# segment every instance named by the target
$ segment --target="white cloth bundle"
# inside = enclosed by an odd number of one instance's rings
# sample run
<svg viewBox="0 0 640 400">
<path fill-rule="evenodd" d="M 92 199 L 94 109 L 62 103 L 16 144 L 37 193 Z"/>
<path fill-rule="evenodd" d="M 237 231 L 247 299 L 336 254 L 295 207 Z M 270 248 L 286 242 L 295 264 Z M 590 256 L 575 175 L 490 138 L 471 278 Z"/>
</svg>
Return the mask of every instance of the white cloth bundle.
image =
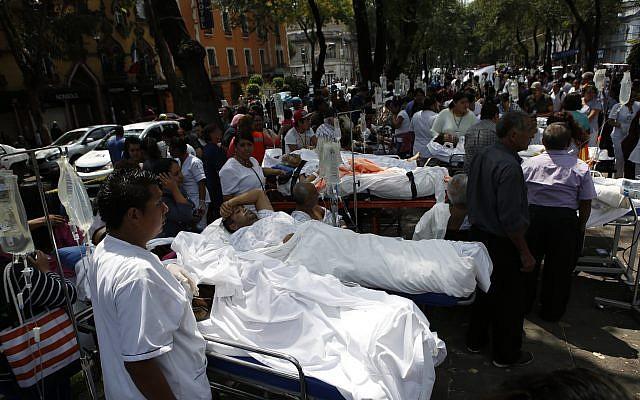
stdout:
<svg viewBox="0 0 640 400">
<path fill-rule="evenodd" d="M 369 191 L 370 193 L 382 198 L 391 199 L 403 200 L 413 199 L 412 194 L 410 181 L 407 175 L 407 171 L 403 169 L 392 167 L 382 172 L 373 174 L 360 174 L 356 175 L 357 189 L 358 193 Z M 430 196 L 434 194 L 436 186 L 439 182 L 443 181 L 444 177 L 449 174 L 445 167 L 418 167 L 412 171 L 418 197 Z M 340 195 L 349 195 L 353 193 L 353 176 L 349 174 L 342 177 L 339 185 Z"/>
<path fill-rule="evenodd" d="M 473 293 L 477 284 L 484 292 L 489 289 L 492 264 L 487 251 L 483 244 L 445 241 L 441 240 L 411 241 L 368 234 L 359 234 L 348 230 L 332 227 L 317 221 L 310 221 L 301 225 L 295 235 L 285 244 L 257 251 L 289 264 L 305 266 L 311 272 L 323 275 L 330 274 L 346 282 L 353 282 L 363 286 L 410 294 L 431 293 L 443 293 L 456 297 L 467 297 Z"/>
<path fill-rule="evenodd" d="M 289 354 L 299 361 L 305 373 L 336 387 L 346 399 L 429 399 L 435 379 L 435 368 L 446 356 L 445 344 L 430 330 L 428 320 L 411 301 L 379 291 L 342 285 L 335 277 L 315 275 L 302 266 L 284 263 L 260 254 L 241 254 L 219 241 L 206 244 L 203 235 L 181 232 L 172 245 L 181 264 L 199 278 L 199 282 L 216 285 L 216 291 L 210 319 L 200 322 L 198 326 L 201 332 L 255 346 Z M 295 372 L 291 364 L 256 354 L 251 354 L 257 361 L 281 370 Z M 220 295 L 219 288 L 234 286 L 239 283 L 239 291 L 232 295 Z M 217 351 L 228 352 L 226 348 L 213 347 Z"/>
</svg>

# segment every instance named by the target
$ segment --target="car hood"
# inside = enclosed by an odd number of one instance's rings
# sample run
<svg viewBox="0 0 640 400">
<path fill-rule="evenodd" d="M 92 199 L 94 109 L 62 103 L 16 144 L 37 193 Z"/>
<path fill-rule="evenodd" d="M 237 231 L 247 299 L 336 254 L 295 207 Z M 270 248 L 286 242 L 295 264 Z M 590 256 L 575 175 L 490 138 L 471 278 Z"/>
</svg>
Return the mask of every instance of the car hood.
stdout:
<svg viewBox="0 0 640 400">
<path fill-rule="evenodd" d="M 94 150 L 87 153 L 76 160 L 75 165 L 78 167 L 98 167 L 106 165 L 111 161 L 110 156 L 108 150 Z"/>
<path fill-rule="evenodd" d="M 44 159 L 61 151 L 56 148 L 50 148 L 52 149 L 48 149 L 37 151 L 35 154 L 37 159 L 39 160 Z M 63 146 L 65 147 L 61 147 L 63 152 L 64 152 L 67 146 Z"/>
</svg>

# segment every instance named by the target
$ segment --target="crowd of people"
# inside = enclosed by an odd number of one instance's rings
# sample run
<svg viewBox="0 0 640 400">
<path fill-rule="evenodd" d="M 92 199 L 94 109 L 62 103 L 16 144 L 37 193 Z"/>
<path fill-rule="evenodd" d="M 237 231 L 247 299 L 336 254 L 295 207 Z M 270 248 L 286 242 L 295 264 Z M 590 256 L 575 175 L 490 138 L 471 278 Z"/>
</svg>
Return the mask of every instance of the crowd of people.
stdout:
<svg viewBox="0 0 640 400">
<path fill-rule="evenodd" d="M 157 256 L 146 250 L 148 240 L 173 237 L 184 231 L 200 232 L 217 219 L 230 234 L 263 219 L 266 211 L 273 211 L 267 195 L 280 179 L 291 175 L 291 169 L 262 167 L 267 149 L 281 149 L 284 155 L 315 147 L 320 141 L 338 141 L 343 149 L 392 154 L 429 162 L 431 142 L 464 149 L 465 159 L 463 173 L 448 179 L 454 231 L 466 230 L 465 239 L 485 243 L 494 266 L 488 293 L 478 292 L 467 336 L 467 349 L 475 354 L 490 346 L 493 365 L 504 369 L 532 363 L 534 354 L 521 349 L 525 314 L 538 311 L 543 319 L 557 323 L 566 312 L 571 282 L 595 191 L 586 149 L 599 143 L 603 109 L 612 108 L 609 117 L 618 173 L 625 169 L 621 148 L 640 103 L 616 104 L 614 89 L 600 97 L 593 83 L 593 73 L 587 72 L 578 80 L 567 74 L 552 79 L 540 72 L 519 82 L 517 76 L 473 77 L 464 82 L 450 77 L 443 83 L 413 90 L 403 96 L 394 96 L 393 86 L 388 88 L 383 103 L 378 108 L 372 91 L 364 85 L 347 94 L 325 88 L 306 98 L 293 98 L 282 119 L 265 127 L 265 120 L 276 120 L 273 105 L 256 103 L 220 109 L 220 121 L 183 121 L 178 129 L 164 129 L 162 139 L 126 137 L 120 125 L 106 144 L 115 170 L 99 190 L 95 224 L 87 234 L 96 247 L 88 276 L 107 398 L 211 398 L 211 393 L 205 371 L 204 340 L 198 332 L 189 296 L 179 282 L 186 276 L 180 268 L 167 269 Z M 25 302 L 37 310 L 62 305 L 59 286 L 65 283 L 53 272 L 45 253 L 29 261 L 35 265 L 35 284 Z M 308 180 L 291 187 L 296 207 L 291 216 L 298 222 L 316 220 L 346 228 L 348 223 L 319 204 L 317 188 Z M 547 118 L 542 140 L 547 152 L 523 161 L 517 153 L 526 150 L 537 131 L 536 118 Z M 12 283 L 23 291 L 26 284 L 17 265 L 11 274 Z M 517 99 L 508 91 L 514 78 L 519 88 Z M 75 288 L 68 282 L 73 301 L 76 297 Z M 69 395 L 61 389 L 59 399 Z"/>
</svg>

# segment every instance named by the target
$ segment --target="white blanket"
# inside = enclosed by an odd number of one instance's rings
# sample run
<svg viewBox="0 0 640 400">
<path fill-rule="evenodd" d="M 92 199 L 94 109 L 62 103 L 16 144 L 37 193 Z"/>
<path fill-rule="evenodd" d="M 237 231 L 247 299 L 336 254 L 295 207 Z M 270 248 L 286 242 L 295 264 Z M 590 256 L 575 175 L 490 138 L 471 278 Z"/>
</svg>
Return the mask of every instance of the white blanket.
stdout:
<svg viewBox="0 0 640 400">
<path fill-rule="evenodd" d="M 379 197 L 389 199 L 405 200 L 412 199 L 412 194 L 410 182 L 405 169 L 395 168 L 390 168 L 382 172 L 373 174 L 360 174 L 356 175 L 356 188 L 358 193 L 367 192 Z M 430 196 L 434 195 L 437 184 L 442 181 L 448 172 L 444 167 L 418 167 L 412 171 L 418 197 Z M 349 195 L 353 194 L 353 175 L 347 175 L 341 178 L 339 185 L 340 195 Z"/>
<path fill-rule="evenodd" d="M 176 237 L 172 247 L 177 252 L 179 262 L 197 277 L 199 282 L 217 286 L 210 319 L 198 324 L 201 332 L 259 347 L 289 354 L 299 361 L 305 373 L 337 387 L 346 399 L 429 399 L 435 379 L 435 368 L 446 356 L 445 344 L 430 330 L 428 320 L 411 301 L 379 291 L 342 285 L 335 277 L 315 275 L 302 266 L 286 263 L 258 254 L 240 254 L 220 241 L 210 241 L 202 235 L 183 232 Z M 295 372 L 290 364 L 251 353 L 258 361 L 278 369 Z"/>
<path fill-rule="evenodd" d="M 456 297 L 468 297 L 475 291 L 476 283 L 484 292 L 489 289 L 492 264 L 487 251 L 483 244 L 445 241 L 439 240 L 411 241 L 369 234 L 359 234 L 348 230 L 332 227 L 316 221 L 311 221 L 301 225 L 295 235 L 285 244 L 265 249 L 260 252 L 289 264 L 305 266 L 311 272 L 323 275 L 330 274 L 345 282 L 353 282 L 366 287 L 381 289 L 410 294 L 431 293 L 443 293 Z"/>
</svg>

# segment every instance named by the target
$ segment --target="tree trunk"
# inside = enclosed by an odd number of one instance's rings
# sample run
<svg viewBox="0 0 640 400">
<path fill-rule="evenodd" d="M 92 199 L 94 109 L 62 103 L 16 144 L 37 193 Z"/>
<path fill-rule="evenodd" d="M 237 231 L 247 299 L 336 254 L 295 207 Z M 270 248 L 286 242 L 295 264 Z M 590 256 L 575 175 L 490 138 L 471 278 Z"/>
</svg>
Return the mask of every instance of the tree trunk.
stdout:
<svg viewBox="0 0 640 400">
<path fill-rule="evenodd" d="M 327 47 L 324 34 L 322 30 L 323 20 L 315 0 L 307 0 L 314 19 L 316 31 L 316 38 L 320 48 L 319 54 L 315 69 L 312 74 L 312 83 L 314 87 L 314 90 L 319 91 L 321 86 L 321 80 L 325 72 L 324 65 Z"/>
<path fill-rule="evenodd" d="M 548 74 L 552 74 L 552 61 L 551 57 L 552 57 L 553 38 L 551 30 L 548 26 L 546 30 L 545 36 L 546 50 L 544 58 L 544 69 Z"/>
<path fill-rule="evenodd" d="M 198 120 L 208 123 L 215 122 L 221 123 L 218 111 L 222 103 L 213 90 L 204 63 L 206 53 L 203 47 L 196 41 L 191 38 L 187 30 L 176 1 L 149 0 L 157 19 L 159 29 L 162 33 L 171 52 L 176 65 L 181 69 L 185 84 L 190 92 L 194 116 Z"/>
<path fill-rule="evenodd" d="M 537 37 L 538 29 L 538 25 L 534 23 L 533 34 L 534 54 L 534 63 L 538 64 L 540 60 L 539 55 L 539 45 Z"/>
<path fill-rule="evenodd" d="M 525 68 L 529 68 L 530 67 L 529 56 L 528 50 L 526 46 L 523 42 L 521 38 L 520 29 L 516 27 L 516 39 L 519 47 L 524 58 L 524 64 Z"/>
<path fill-rule="evenodd" d="M 171 53 L 162 32 L 158 27 L 158 22 L 154 11 L 149 2 L 151 0 L 145 0 L 145 5 L 148 11 L 150 26 L 150 32 L 154 38 L 156 51 L 159 57 L 160 63 L 168 86 L 174 101 L 175 112 L 179 114 L 185 114 L 190 112 L 190 108 L 189 94 L 182 89 L 177 76 L 174 66 Z"/>
<path fill-rule="evenodd" d="M 370 36 L 366 4 L 366 0 L 353 0 L 353 7 L 356 30 L 357 38 L 359 64 L 362 80 L 367 82 L 371 81 L 375 81 L 377 77 L 372 74 L 372 57 Z"/>
<path fill-rule="evenodd" d="M 593 31 L 593 36 L 592 41 L 590 45 L 591 49 L 590 59 L 588 61 L 587 65 L 587 69 L 591 71 L 595 71 L 595 67 L 597 63 L 598 59 L 597 55 L 598 51 L 600 35 L 600 28 L 602 16 L 601 13 L 601 0 L 594 0 L 595 14 L 595 21 Z"/>
<path fill-rule="evenodd" d="M 373 63 L 372 74 L 376 80 L 380 74 L 381 75 L 384 70 L 387 55 L 386 46 L 387 29 L 386 20 L 384 13 L 384 0 L 375 0 L 376 26 L 376 40 L 375 53 Z M 386 87 L 382 89 L 386 92 Z"/>
</svg>

